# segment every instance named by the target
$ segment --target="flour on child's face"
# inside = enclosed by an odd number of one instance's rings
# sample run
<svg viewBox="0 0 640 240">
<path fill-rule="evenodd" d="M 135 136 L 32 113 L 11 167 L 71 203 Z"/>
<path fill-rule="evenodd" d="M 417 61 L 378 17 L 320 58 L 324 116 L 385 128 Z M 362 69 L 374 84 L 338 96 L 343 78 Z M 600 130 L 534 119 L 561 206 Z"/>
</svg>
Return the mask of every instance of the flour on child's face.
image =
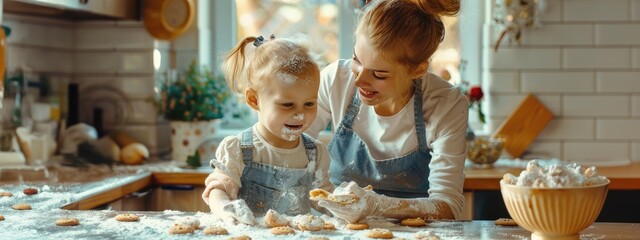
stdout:
<svg viewBox="0 0 640 240">
<path fill-rule="evenodd" d="M 259 93 L 259 122 L 269 131 L 271 136 L 263 136 L 272 143 L 281 143 L 297 141 L 305 130 L 307 130 L 315 118 L 317 109 L 317 94 L 319 86 L 319 76 L 316 75 L 310 76 L 303 75 L 297 76 L 287 73 L 277 74 L 278 81 L 272 81 L 264 90 Z"/>
</svg>

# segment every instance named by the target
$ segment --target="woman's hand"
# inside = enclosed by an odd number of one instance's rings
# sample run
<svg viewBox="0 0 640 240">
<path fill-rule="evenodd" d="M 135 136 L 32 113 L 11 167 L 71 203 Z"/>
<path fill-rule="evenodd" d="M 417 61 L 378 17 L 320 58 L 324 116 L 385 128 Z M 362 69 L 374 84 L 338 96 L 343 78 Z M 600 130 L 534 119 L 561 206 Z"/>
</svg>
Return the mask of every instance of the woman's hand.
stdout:
<svg viewBox="0 0 640 240">
<path fill-rule="evenodd" d="M 366 190 L 360 187 L 353 181 L 348 183 L 344 181 L 334 192 L 334 194 L 353 194 L 360 199 L 357 201 L 352 203 L 346 204 L 323 199 L 318 201 L 318 205 L 330 211 L 334 216 L 345 220 L 351 223 L 355 223 L 364 219 L 368 216 L 375 216 L 377 213 L 379 199 L 383 196 L 370 190 Z"/>
</svg>

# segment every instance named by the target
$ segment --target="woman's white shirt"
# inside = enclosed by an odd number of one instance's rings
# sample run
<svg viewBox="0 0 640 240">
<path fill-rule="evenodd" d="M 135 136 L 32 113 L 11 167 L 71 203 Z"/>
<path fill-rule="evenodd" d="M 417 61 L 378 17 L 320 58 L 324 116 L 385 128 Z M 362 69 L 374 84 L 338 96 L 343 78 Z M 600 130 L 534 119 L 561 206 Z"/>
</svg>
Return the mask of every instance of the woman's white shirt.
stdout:
<svg viewBox="0 0 640 240">
<path fill-rule="evenodd" d="M 466 143 L 465 136 L 467 127 L 468 111 L 468 102 L 460 90 L 434 74 L 429 73 L 423 78 L 421 87 L 423 93 L 422 118 L 425 123 L 427 145 L 431 151 L 432 158 L 429 165 L 430 169 L 429 180 L 430 185 L 429 192 L 430 198 L 444 201 L 450 206 L 457 220 L 461 217 L 464 200 L 462 193 L 464 181 L 463 167 L 466 156 Z M 361 104 L 358 113 L 353 123 L 353 130 L 362 140 L 369 150 L 372 157 L 377 160 L 399 157 L 415 151 L 418 147 L 417 135 L 415 128 L 414 105 L 415 97 L 412 97 L 405 107 L 399 112 L 392 116 L 378 116 L 372 106 Z M 331 129 L 335 130 L 346 114 L 347 109 L 355 92 L 355 76 L 349 68 L 351 60 L 339 60 L 324 68 L 321 73 L 321 83 L 318 98 L 318 116 L 308 131 L 310 135 L 317 138 L 319 133 L 331 122 Z"/>
</svg>

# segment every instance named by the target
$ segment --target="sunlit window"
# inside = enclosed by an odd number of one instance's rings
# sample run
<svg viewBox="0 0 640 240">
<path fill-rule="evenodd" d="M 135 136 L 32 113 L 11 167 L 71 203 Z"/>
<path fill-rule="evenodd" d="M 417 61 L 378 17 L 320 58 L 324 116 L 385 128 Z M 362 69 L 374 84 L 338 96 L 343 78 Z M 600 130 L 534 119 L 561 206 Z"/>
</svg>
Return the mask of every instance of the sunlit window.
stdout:
<svg viewBox="0 0 640 240">
<path fill-rule="evenodd" d="M 338 59 L 338 7 L 335 0 L 236 0 L 236 5 L 238 20 L 238 39 L 248 36 L 254 36 L 275 34 L 276 37 L 281 36 L 290 36 L 297 33 L 304 33 L 310 37 L 314 45 L 314 51 L 322 55 L 322 61 L 326 64 L 330 63 Z"/>
</svg>

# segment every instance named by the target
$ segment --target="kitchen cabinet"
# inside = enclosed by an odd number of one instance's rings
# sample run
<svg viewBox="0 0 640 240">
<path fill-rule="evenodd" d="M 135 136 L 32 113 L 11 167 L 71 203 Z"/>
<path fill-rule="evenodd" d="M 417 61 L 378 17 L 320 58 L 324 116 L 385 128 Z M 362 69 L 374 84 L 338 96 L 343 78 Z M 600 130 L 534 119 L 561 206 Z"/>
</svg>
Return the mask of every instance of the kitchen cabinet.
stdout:
<svg viewBox="0 0 640 240">
<path fill-rule="evenodd" d="M 113 19 L 124 20 L 122 19 L 136 20 L 140 19 L 140 1 L 136 0 L 3 0 L 3 11 L 8 13 L 39 16 L 65 19 L 82 20 L 106 20 Z"/>
</svg>

